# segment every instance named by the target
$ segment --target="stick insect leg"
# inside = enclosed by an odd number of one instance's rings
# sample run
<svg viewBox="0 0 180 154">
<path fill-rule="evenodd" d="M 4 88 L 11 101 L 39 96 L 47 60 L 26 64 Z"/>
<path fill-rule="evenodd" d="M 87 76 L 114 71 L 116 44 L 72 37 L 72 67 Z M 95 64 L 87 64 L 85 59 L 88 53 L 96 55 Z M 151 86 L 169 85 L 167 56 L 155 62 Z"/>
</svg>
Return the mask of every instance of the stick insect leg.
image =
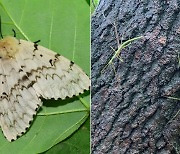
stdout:
<svg viewBox="0 0 180 154">
<path fill-rule="evenodd" d="M 177 55 L 178 61 L 178 68 L 180 68 L 180 53 L 178 51 Z"/>
<path fill-rule="evenodd" d="M 120 44 L 124 43 L 123 42 L 123 40 L 124 34 L 125 32 L 123 32 L 121 36 L 121 40 Z"/>
<path fill-rule="evenodd" d="M 106 64 L 104 68 L 101 70 L 101 75 L 109 65 L 109 64 L 110 63 Z"/>
<path fill-rule="evenodd" d="M 117 55 L 117 57 L 122 63 L 123 61 L 123 59 L 119 56 L 121 55 Z M 116 54 L 117 50 L 116 52 L 115 49 L 110 46 L 110 47 Z"/>
<path fill-rule="evenodd" d="M 112 61 L 114 56 L 113 56 L 108 63 L 103 69 L 102 71 L 104 71 L 108 66 L 108 65 L 112 64 Z M 111 46 L 110 47 L 116 54 L 116 50 Z"/>
<path fill-rule="evenodd" d="M 117 27 L 115 21 L 114 24 L 112 24 L 115 30 L 116 40 L 117 40 L 118 48 L 120 48 L 120 46 L 122 44 L 122 41 L 123 41 L 123 36 L 122 35 L 121 44 L 120 44 L 120 42 L 119 43 L 120 39 L 119 39 L 118 31 L 117 31 Z M 120 61 L 123 62 L 123 59 L 120 57 L 120 55 L 117 55 L 117 57 Z M 115 50 L 111 47 L 116 52 Z M 120 52 L 119 53 L 120 54 Z M 124 34 L 123 34 L 124 35 Z"/>
<path fill-rule="evenodd" d="M 111 45 L 110 47 L 115 53 L 116 51 Z"/>
<path fill-rule="evenodd" d="M 114 26 L 116 38 L 118 47 L 120 46 L 119 37 L 116 24 L 114 21 L 114 25 L 112 22 L 113 28 Z"/>
<path fill-rule="evenodd" d="M 124 62 L 124 61 L 118 54 L 117 58 L 122 62 Z"/>
<path fill-rule="evenodd" d="M 117 56 L 117 52 L 120 52 L 118 51 L 120 46 L 119 37 L 116 24 L 115 21 L 113 24 L 110 20 L 110 22 L 114 28 L 116 37 L 117 45 L 118 45 L 118 49 L 116 50 L 112 47 L 110 45 L 110 48 L 114 51 L 114 55 L 113 56 L 110 60 L 107 65 L 104 65 L 106 66 L 102 69 L 101 73 L 104 72 L 105 69 L 111 64 L 112 64 L 112 67 L 115 73 L 116 73 L 116 71 L 114 65 L 112 63 L 113 59 L 117 57 L 122 63 L 123 61 L 123 60 L 118 54 Z M 106 18 L 104 14 L 103 13 L 103 17 Z M 121 41 L 122 43 L 122 40 Z"/>
<path fill-rule="evenodd" d="M 115 74 L 116 74 L 116 72 L 114 64 L 112 64 L 112 67 Z"/>
</svg>

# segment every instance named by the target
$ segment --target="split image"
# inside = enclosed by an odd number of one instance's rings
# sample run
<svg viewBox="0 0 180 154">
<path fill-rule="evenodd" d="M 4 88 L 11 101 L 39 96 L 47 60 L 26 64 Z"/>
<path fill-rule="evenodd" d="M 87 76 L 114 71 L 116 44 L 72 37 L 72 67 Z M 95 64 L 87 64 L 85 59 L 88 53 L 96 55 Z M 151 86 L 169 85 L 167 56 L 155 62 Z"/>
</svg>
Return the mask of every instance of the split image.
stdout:
<svg viewBox="0 0 180 154">
<path fill-rule="evenodd" d="M 91 0 L 68 0 L 64 1 L 54 0 L 20 0 L 16 1 L 0 0 L 0 7 L 0 113 L 0 153 L 5 154 L 17 153 L 28 154 L 40 153 L 49 154 L 91 154 L 174 154 L 180 153 L 180 72 L 180 1 L 176 0 L 168 1 L 155 0 L 151 1 L 122 0 L 118 1 Z"/>
</svg>

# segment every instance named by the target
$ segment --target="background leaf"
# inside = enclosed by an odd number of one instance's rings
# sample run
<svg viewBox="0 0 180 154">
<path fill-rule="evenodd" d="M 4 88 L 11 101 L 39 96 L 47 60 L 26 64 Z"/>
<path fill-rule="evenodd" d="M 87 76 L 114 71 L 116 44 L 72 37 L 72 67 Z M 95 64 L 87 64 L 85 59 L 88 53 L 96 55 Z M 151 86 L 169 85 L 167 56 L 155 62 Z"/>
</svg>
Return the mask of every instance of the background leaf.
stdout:
<svg viewBox="0 0 180 154">
<path fill-rule="evenodd" d="M 86 135 L 90 133 L 90 118 L 88 118 L 88 119 L 78 131 L 77 133 L 73 134 L 71 138 L 69 138 L 61 143 L 57 145 L 48 151 L 43 154 L 58 154 L 62 153 L 67 154 L 67 153 L 80 154 L 86 154 L 90 153 L 90 147 L 89 149 L 90 141 L 90 136 Z"/>
<path fill-rule="evenodd" d="M 85 0 L 35 0 L 19 0 L 15 1 L 7 0 L 1 0 L 0 14 L 2 21 L 2 32 L 4 36 L 9 35 L 13 35 L 12 28 L 16 30 L 18 39 L 26 39 L 33 42 L 41 39 L 40 45 L 44 46 L 57 52 L 78 64 L 87 74 L 89 74 L 90 58 L 89 50 L 90 44 L 90 40 L 89 36 L 90 31 L 89 6 Z M 8 142 L 1 133 L 0 136 L 0 153 L 39 153 L 45 151 L 66 138 L 79 128 L 82 123 L 86 120 L 89 115 L 89 92 L 86 93 L 78 97 L 61 101 L 62 100 L 54 101 L 51 100 L 47 101 L 43 100 L 44 104 L 42 108 L 39 112 L 28 132 L 16 141 L 11 143 Z"/>
</svg>

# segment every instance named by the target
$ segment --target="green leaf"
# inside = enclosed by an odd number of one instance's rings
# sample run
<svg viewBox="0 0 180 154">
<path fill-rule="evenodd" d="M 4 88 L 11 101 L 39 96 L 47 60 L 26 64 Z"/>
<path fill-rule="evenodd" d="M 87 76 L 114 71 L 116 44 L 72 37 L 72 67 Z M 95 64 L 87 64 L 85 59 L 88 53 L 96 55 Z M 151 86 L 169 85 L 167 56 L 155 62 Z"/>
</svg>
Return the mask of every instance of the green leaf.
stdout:
<svg viewBox="0 0 180 154">
<path fill-rule="evenodd" d="M 99 3 L 99 0 L 91 0 L 90 7 L 91 5 L 91 14 L 93 14 L 95 10 Z"/>
<path fill-rule="evenodd" d="M 33 42 L 40 39 L 41 41 L 39 44 L 59 53 L 69 59 L 74 61 L 77 64 L 89 75 L 90 69 L 90 26 L 89 7 L 85 0 L 37 0 L 19 0 L 15 1 L 5 0 L 0 0 L 0 12 L 2 23 L 2 30 L 3 36 L 9 35 L 13 35 L 12 28 L 16 31 L 18 39 L 26 39 Z M 0 153 L 40 153 L 45 151 L 69 136 L 82 125 L 89 115 L 89 92 L 84 93 L 86 94 L 71 99 L 54 101 L 50 100 L 47 101 L 43 100 L 44 104 L 42 108 L 38 113 L 32 125 L 27 133 L 14 142 L 10 143 L 5 139 L 2 133 L 0 133 Z"/>
<path fill-rule="evenodd" d="M 44 153 L 45 154 L 59 154 L 57 153 L 65 154 L 69 153 L 78 154 L 89 154 L 90 152 L 90 147 L 89 149 L 90 143 L 90 138 L 87 134 L 91 133 L 90 132 L 90 118 L 88 118 L 88 119 L 78 131 L 78 132 L 72 135 L 72 137 L 55 146 L 51 149 Z"/>
</svg>

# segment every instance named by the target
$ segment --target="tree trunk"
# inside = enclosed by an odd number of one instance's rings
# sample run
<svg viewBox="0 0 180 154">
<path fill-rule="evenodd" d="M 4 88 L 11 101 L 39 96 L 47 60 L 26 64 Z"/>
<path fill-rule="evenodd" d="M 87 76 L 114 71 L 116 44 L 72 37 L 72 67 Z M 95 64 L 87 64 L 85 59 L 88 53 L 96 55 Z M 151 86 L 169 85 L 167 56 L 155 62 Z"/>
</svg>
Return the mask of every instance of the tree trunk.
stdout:
<svg viewBox="0 0 180 154">
<path fill-rule="evenodd" d="M 91 57 L 92 69 L 91 73 L 92 81 L 92 108 L 91 112 L 92 130 L 92 153 L 110 153 L 131 154 L 138 153 L 149 154 L 151 153 L 156 154 L 180 153 L 180 101 L 168 98 L 169 96 L 180 97 L 180 57 L 178 58 L 180 51 L 180 0 L 146 0 L 142 1 L 138 0 L 108 0 L 110 1 L 101 0 L 95 12 L 92 17 L 92 59 Z M 107 67 L 102 73 L 102 71 L 105 66 L 112 57 L 114 53 L 111 47 L 117 49 L 117 44 L 115 30 L 112 23 L 116 25 L 119 37 L 122 42 L 137 36 L 142 36 L 144 38 L 134 41 L 119 54 L 124 61 L 123 63 L 117 58 L 114 59 L 112 64 Z M 113 65 L 116 70 L 114 72 Z"/>
</svg>

